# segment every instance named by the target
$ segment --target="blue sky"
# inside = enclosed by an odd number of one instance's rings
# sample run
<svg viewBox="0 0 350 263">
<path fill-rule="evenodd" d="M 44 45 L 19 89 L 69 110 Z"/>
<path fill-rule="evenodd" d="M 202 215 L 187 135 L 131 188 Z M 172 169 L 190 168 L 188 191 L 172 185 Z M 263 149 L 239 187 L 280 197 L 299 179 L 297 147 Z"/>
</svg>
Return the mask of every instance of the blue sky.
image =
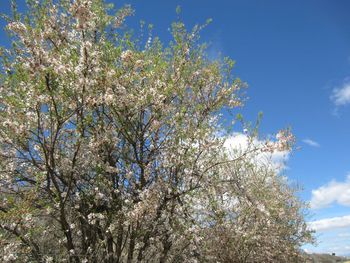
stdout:
<svg viewBox="0 0 350 263">
<path fill-rule="evenodd" d="M 350 0 L 330 0 L 288 1 L 268 0 L 264 1 L 254 0 L 218 0 L 214 1 L 204 0 L 181 1 L 177 0 L 136 0 L 122 1 L 108 0 L 120 6 L 128 2 L 135 10 L 135 16 L 128 19 L 129 26 L 135 27 L 141 19 L 154 25 L 154 34 L 159 36 L 165 42 L 170 41 L 169 26 L 176 18 L 175 10 L 177 5 L 182 5 L 182 19 L 189 28 L 197 23 L 204 23 L 207 18 L 212 18 L 213 22 L 203 31 L 202 40 L 212 44 L 208 51 L 213 57 L 221 53 L 232 58 L 237 62 L 235 74 L 250 85 L 247 94 L 249 98 L 243 111 L 245 119 L 254 121 L 259 111 L 264 113 L 261 129 L 262 134 L 271 134 L 282 128 L 291 126 L 298 140 L 296 145 L 301 147 L 289 157 L 287 176 L 304 187 L 301 197 L 306 201 L 311 201 L 312 207 L 310 221 L 317 221 L 311 224 L 319 230 L 317 234 L 319 242 L 319 247 L 306 246 L 309 251 L 328 252 L 350 255 L 350 177 L 350 124 L 349 120 L 350 106 L 350 17 L 348 13 L 350 9 Z M 9 0 L 0 2 L 0 12 L 9 12 Z M 5 35 L 0 31 L 0 44 L 6 44 Z M 19 6 L 23 4 L 25 0 L 18 0 Z"/>
</svg>

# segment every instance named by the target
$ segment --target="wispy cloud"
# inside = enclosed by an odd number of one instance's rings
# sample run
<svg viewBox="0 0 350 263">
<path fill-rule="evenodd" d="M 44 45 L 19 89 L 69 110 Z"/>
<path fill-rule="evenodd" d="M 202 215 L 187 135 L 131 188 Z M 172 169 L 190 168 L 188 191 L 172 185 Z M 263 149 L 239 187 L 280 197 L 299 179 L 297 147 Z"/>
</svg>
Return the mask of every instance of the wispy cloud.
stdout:
<svg viewBox="0 0 350 263">
<path fill-rule="evenodd" d="M 348 215 L 346 216 L 336 217 L 328 218 L 310 222 L 308 224 L 309 228 L 316 231 L 324 231 L 331 230 L 335 229 L 340 228 L 350 227 L 350 215 Z"/>
<path fill-rule="evenodd" d="M 350 237 L 350 232 L 346 232 L 344 233 L 340 233 L 336 236 L 342 238 Z"/>
<path fill-rule="evenodd" d="M 271 153 L 267 152 L 262 152 L 254 156 L 254 160 L 256 164 L 264 166 L 268 165 L 269 166 L 277 171 L 282 171 L 288 168 L 285 163 L 288 161 L 290 153 L 289 151 L 278 151 L 276 150 Z M 227 150 L 233 150 L 238 151 L 239 154 L 243 153 L 248 150 L 248 148 L 253 146 L 258 148 L 266 143 L 266 140 L 261 140 L 254 138 L 251 142 L 249 136 L 243 133 L 236 132 L 226 139 L 224 146 Z"/>
<path fill-rule="evenodd" d="M 333 91 L 331 97 L 330 97 L 333 102 L 336 106 L 342 106 L 350 103 L 350 82 L 348 81 L 347 81 L 339 88 L 332 89 L 334 90 Z"/>
<path fill-rule="evenodd" d="M 313 147 L 320 147 L 320 144 L 317 142 L 311 139 L 308 138 L 301 140 L 306 144 Z"/>
<path fill-rule="evenodd" d="M 340 182 L 333 180 L 325 185 L 318 188 L 319 189 L 312 190 L 312 197 L 310 202 L 311 208 L 316 209 L 323 208 L 328 206 L 333 203 L 336 203 L 345 206 L 350 206 L 350 176 L 349 174 L 344 182 Z"/>
</svg>

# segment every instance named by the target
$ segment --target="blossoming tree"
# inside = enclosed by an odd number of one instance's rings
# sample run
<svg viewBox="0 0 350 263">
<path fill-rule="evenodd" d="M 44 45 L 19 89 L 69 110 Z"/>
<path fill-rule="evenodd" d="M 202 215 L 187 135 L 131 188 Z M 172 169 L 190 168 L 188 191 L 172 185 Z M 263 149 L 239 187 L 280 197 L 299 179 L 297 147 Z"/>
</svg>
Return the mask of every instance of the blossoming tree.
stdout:
<svg viewBox="0 0 350 263">
<path fill-rule="evenodd" d="M 234 64 L 229 59 L 212 61 L 205 56 L 205 47 L 198 44 L 200 25 L 187 32 L 183 23 L 177 22 L 172 25 L 173 42 L 164 48 L 158 38 L 150 39 L 143 45 L 123 28 L 125 18 L 133 12 L 128 5 L 111 15 L 112 7 L 101 0 L 49 0 L 37 1 L 29 0 L 27 15 L 18 14 L 14 7 L 13 17 L 7 17 L 8 23 L 7 29 L 12 38 L 12 49 L 1 49 L 0 128 L 0 240 L 3 260 L 9 262 L 235 262 L 287 262 L 298 255 L 298 248 L 311 237 L 303 219 L 303 206 L 287 183 L 268 165 L 257 164 L 254 156 L 278 150 L 289 150 L 291 135 L 285 132 L 280 133 L 278 139 L 231 153 L 222 146 L 226 139 L 222 134 L 220 111 L 224 109 L 235 109 L 241 105 L 240 89 L 244 85 L 230 73 Z"/>
</svg>

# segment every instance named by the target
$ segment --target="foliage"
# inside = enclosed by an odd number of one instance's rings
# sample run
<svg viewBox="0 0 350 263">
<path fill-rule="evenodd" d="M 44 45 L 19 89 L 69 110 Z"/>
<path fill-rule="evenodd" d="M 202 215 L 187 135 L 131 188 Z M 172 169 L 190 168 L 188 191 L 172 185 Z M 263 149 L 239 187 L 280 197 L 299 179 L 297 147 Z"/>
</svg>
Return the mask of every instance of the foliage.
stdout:
<svg viewBox="0 0 350 263">
<path fill-rule="evenodd" d="M 8 17 L 8 31 L 13 40 L 11 49 L 3 49 L 0 97 L 0 186 L 2 198 L 0 205 L 0 228 L 3 261 L 11 262 L 288 262 L 297 257 L 299 246 L 311 238 L 303 219 L 303 204 L 296 198 L 293 190 L 273 167 L 256 163 L 256 156 L 265 153 L 290 149 L 292 136 L 287 132 L 280 132 L 278 138 L 243 150 L 230 152 L 223 147 L 226 138 L 220 134 L 222 109 L 235 109 L 242 105 L 240 91 L 244 85 L 232 76 L 233 61 L 228 60 L 211 60 L 206 57 L 204 46 L 198 44 L 200 25 L 188 32 L 182 22 L 173 23 L 171 32 L 175 40 L 164 48 L 159 39 L 149 37 L 144 47 L 142 38 L 136 40 L 124 26 L 124 21 L 133 11 L 128 5 L 111 15 L 113 8 L 100 0 L 30 1 L 28 3 L 28 13 L 24 16 L 14 11 L 13 17 Z M 255 132 L 248 137 L 257 138 Z"/>
</svg>

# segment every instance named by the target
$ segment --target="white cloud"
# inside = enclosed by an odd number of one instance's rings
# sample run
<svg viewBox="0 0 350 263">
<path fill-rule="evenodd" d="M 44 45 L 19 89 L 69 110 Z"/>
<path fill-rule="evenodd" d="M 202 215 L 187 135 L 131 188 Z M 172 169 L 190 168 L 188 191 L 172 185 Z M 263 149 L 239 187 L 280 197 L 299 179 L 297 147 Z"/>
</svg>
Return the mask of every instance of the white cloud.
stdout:
<svg viewBox="0 0 350 263">
<path fill-rule="evenodd" d="M 310 146 L 315 147 L 320 147 L 320 144 L 317 142 L 311 139 L 307 138 L 303 140 L 304 143 Z"/>
<path fill-rule="evenodd" d="M 350 206 L 350 176 L 349 174 L 344 182 L 338 182 L 334 180 L 325 185 L 318 188 L 319 189 L 312 190 L 312 197 L 310 202 L 311 208 L 316 209 L 323 208 L 328 206 L 333 203 L 336 203 L 345 206 Z"/>
<path fill-rule="evenodd" d="M 336 106 L 340 106 L 345 105 L 350 103 L 350 82 L 347 82 L 340 88 L 333 89 L 333 94 L 331 95 L 331 99 L 334 103 Z"/>
<path fill-rule="evenodd" d="M 229 150 L 232 149 L 238 151 L 239 154 L 246 152 L 255 147 L 260 147 L 267 142 L 264 140 L 252 139 L 245 134 L 241 133 L 235 133 L 233 134 L 225 140 L 224 147 Z M 285 164 L 289 158 L 290 151 L 274 151 L 273 153 L 265 152 L 261 152 L 255 155 L 254 154 L 254 159 L 257 164 L 262 165 L 271 165 L 274 170 L 280 171 L 287 168 Z"/>
<path fill-rule="evenodd" d="M 339 228 L 350 227 L 350 215 L 348 215 L 346 216 L 336 217 L 323 219 L 315 221 L 309 222 L 308 225 L 310 229 L 317 231 L 322 231 L 331 230 Z"/>
</svg>

